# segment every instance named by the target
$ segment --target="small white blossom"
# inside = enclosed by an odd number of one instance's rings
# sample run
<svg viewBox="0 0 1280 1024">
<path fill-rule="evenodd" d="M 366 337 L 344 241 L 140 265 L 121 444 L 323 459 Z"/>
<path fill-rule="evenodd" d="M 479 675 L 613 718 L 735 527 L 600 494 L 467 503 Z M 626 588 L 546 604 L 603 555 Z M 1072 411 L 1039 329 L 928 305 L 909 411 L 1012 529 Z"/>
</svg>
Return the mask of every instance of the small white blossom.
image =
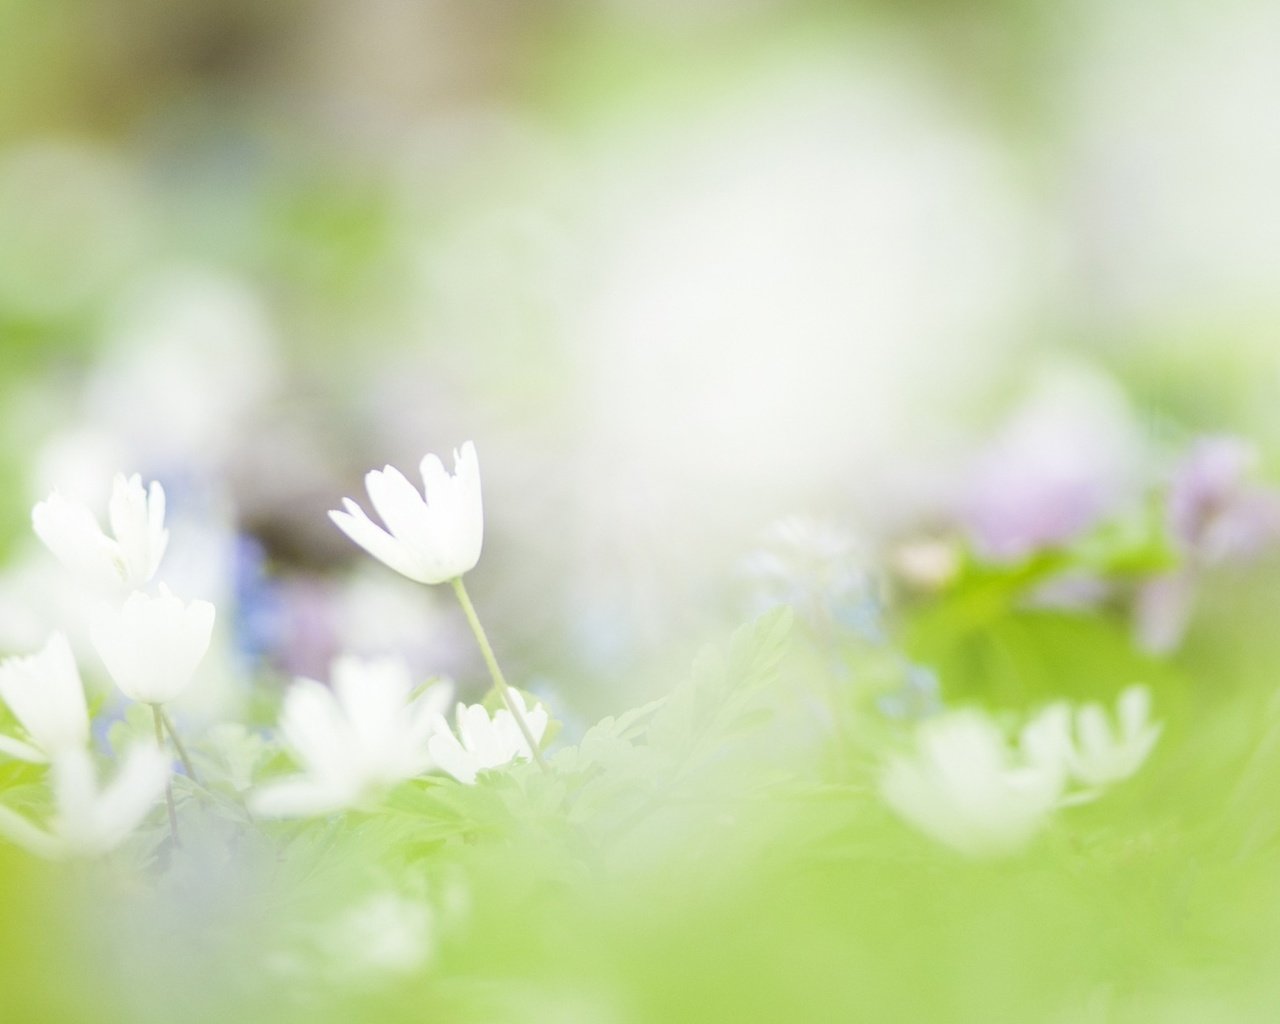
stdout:
<svg viewBox="0 0 1280 1024">
<path fill-rule="evenodd" d="M 318 944 L 328 956 L 328 966 L 352 981 L 377 981 L 392 976 L 412 974 L 428 960 L 433 948 L 433 913 L 426 901 L 406 898 L 391 890 L 374 895 L 349 909 L 321 933 Z"/>
<path fill-rule="evenodd" d="M 1123 691 L 1117 702 L 1118 729 L 1113 729 L 1105 709 L 1100 704 L 1088 704 L 1078 709 L 1075 716 L 1074 742 L 1070 749 L 1068 767 L 1073 777 L 1087 786 L 1100 787 L 1124 780 L 1134 775 L 1146 760 L 1159 737 L 1162 725 L 1150 721 L 1151 693 L 1143 686 L 1133 686 Z"/>
<path fill-rule="evenodd" d="M 56 631 L 41 651 L 31 656 L 10 658 L 0 663 L 0 696 L 26 732 L 27 742 L 0 734 L 0 751 L 27 761 L 44 762 L 64 750 L 85 748 L 89 738 L 89 720 L 82 682 L 66 636 Z"/>
<path fill-rule="evenodd" d="M 454 453 L 455 474 L 449 475 L 438 456 L 429 453 L 420 463 L 425 499 L 401 472 L 390 466 L 367 473 L 366 485 L 372 505 L 385 524 L 385 529 L 373 522 L 356 502 L 344 497 L 345 511 L 330 511 L 332 521 L 368 553 L 403 575 L 421 583 L 438 584 L 461 576 L 474 567 L 480 556 L 483 538 L 483 515 L 479 469 L 474 444 L 469 441 Z"/>
<path fill-rule="evenodd" d="M 46 830 L 6 807 L 0 807 L 0 835 L 38 855 L 53 859 L 102 855 L 122 843 L 143 820 L 163 794 L 169 771 L 168 759 L 151 746 L 138 746 L 131 750 L 115 778 L 101 789 L 90 753 L 82 749 L 62 751 L 53 762 L 52 773 L 55 812 Z"/>
<path fill-rule="evenodd" d="M 299 931 L 289 944 L 270 953 L 266 963 L 273 972 L 295 985 L 342 986 L 349 989 L 376 988 L 392 980 L 409 976 L 426 966 L 434 951 L 437 923 L 433 907 L 420 895 L 408 896 L 392 889 L 369 895 L 318 925 Z"/>
<path fill-rule="evenodd" d="M 463 783 L 473 784 L 479 771 L 499 767 L 517 759 L 530 760 L 532 752 L 511 712 L 505 708 L 498 709 L 491 717 L 482 705 L 467 706 L 459 704 L 456 711 L 456 736 L 443 717 L 438 717 L 435 731 L 430 740 L 429 749 L 431 756 L 439 767 Z M 528 711 L 520 693 L 515 688 L 508 688 L 508 695 L 524 718 L 535 741 L 540 742 L 549 722 L 548 711 L 540 704 Z"/>
<path fill-rule="evenodd" d="M 413 686 L 408 667 L 398 659 L 363 660 L 347 657 L 334 661 L 331 688 L 310 679 L 298 679 L 286 695 L 280 725 L 281 734 L 304 769 L 303 773 L 272 782 L 253 795 L 251 805 L 256 813 L 273 817 L 311 816 L 360 806 L 383 790 L 426 772 L 431 765 L 427 742 L 435 723 L 453 693 L 450 684 L 436 684 L 415 700 L 410 700 Z"/>
<path fill-rule="evenodd" d="M 1026 757 L 1044 770 L 1055 772 L 1062 776 L 1064 784 L 1068 781 L 1073 753 L 1072 727 L 1073 709 L 1067 701 L 1057 701 L 1040 710 L 1023 728 L 1019 736 L 1019 744 Z"/>
<path fill-rule="evenodd" d="M 1132 776 L 1147 759 L 1161 732 L 1161 724 L 1150 722 L 1150 693 L 1145 687 L 1133 686 L 1122 693 L 1117 703 L 1119 729 L 1113 729 L 1106 710 L 1095 702 L 1075 709 L 1063 700 L 1043 708 L 1022 731 L 1021 744 L 1028 757 L 1045 768 L 1059 771 L 1069 780 L 1089 788 L 1069 797 L 1066 803 L 1078 803 L 1095 797 L 1098 789 Z"/>
<path fill-rule="evenodd" d="M 1044 757 L 1042 748 L 1027 750 L 1013 747 L 995 722 L 980 710 L 964 709 L 928 720 L 918 727 L 914 756 L 900 755 L 891 761 L 881 781 L 881 794 L 895 812 L 926 835 L 964 854 L 977 857 L 1007 855 L 1024 847 L 1042 827 L 1061 799 L 1065 780 L 1059 758 Z"/>
<path fill-rule="evenodd" d="M 165 496 L 160 483 L 152 482 L 148 490 L 144 490 L 140 476 L 117 474 L 108 508 L 108 515 L 112 536 L 106 534 L 93 514 L 84 504 L 67 498 L 56 491 L 32 509 L 32 525 L 38 537 L 60 561 L 75 573 L 99 585 L 137 587 L 145 585 L 155 574 L 168 543 L 168 533 L 164 526 Z"/>
<path fill-rule="evenodd" d="M 91 627 L 91 639 L 117 686 L 131 699 L 145 703 L 158 704 L 170 701 L 186 689 L 209 646 L 215 615 L 214 605 L 199 599 L 186 604 L 162 585 L 158 596 L 150 596 L 139 591 L 132 593 L 120 609 L 103 609 L 94 617 Z"/>
</svg>

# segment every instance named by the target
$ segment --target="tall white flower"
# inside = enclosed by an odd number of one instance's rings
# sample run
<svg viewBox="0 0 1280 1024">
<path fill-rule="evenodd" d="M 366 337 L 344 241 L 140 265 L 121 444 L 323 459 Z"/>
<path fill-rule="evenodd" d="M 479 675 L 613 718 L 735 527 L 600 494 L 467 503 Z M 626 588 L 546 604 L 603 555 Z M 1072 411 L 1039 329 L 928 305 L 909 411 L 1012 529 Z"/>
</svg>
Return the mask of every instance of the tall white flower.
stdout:
<svg viewBox="0 0 1280 1024">
<path fill-rule="evenodd" d="M 1134 686 L 1123 691 L 1117 702 L 1118 729 L 1113 728 L 1105 709 L 1100 704 L 1088 704 L 1078 709 L 1075 716 L 1074 742 L 1070 748 L 1068 767 L 1073 777 L 1087 786 L 1100 787 L 1126 779 L 1135 774 L 1148 757 L 1162 730 L 1161 724 L 1150 722 L 1151 697 L 1146 687 Z"/>
<path fill-rule="evenodd" d="M 517 759 L 530 760 L 532 752 L 510 711 L 505 708 L 497 710 L 491 717 L 482 705 L 465 706 L 459 703 L 456 712 L 456 735 L 442 716 L 437 718 L 436 729 L 429 742 L 429 753 L 438 766 L 463 783 L 473 784 L 479 771 L 499 767 Z M 524 718 L 535 741 L 540 742 L 549 722 L 548 711 L 540 704 L 528 711 L 520 692 L 510 687 L 507 694 Z"/>
<path fill-rule="evenodd" d="M 55 811 L 46 829 L 5 807 L 0 807 L 0 835 L 38 855 L 55 859 L 103 854 L 118 846 L 142 821 L 161 798 L 169 773 L 168 759 L 158 750 L 146 745 L 132 748 L 113 780 L 101 789 L 93 761 L 85 749 L 61 751 L 53 762 L 53 788 Z"/>
<path fill-rule="evenodd" d="M 27 742 L 0 734 L 0 751 L 27 761 L 43 762 L 68 749 L 80 749 L 86 746 L 89 738 L 89 721 L 83 687 L 67 638 L 60 632 L 55 632 L 41 651 L 31 656 L 9 658 L 0 663 L 0 696 L 26 732 Z"/>
<path fill-rule="evenodd" d="M 1065 780 L 1060 764 L 1030 751 L 1013 748 L 995 722 L 979 710 L 965 709 L 927 720 L 918 729 L 914 755 L 899 755 L 890 762 L 881 782 L 881 795 L 895 812 L 926 835 L 966 855 L 978 857 L 1007 855 L 1024 847 L 1042 827 L 1061 799 Z"/>
<path fill-rule="evenodd" d="M 214 605 L 199 599 L 186 604 L 162 585 L 158 596 L 150 596 L 139 591 L 132 593 L 120 608 L 103 609 L 95 616 L 91 625 L 91 639 L 117 686 L 132 700 L 159 705 L 174 699 L 188 686 L 209 645 L 215 616 Z"/>
<path fill-rule="evenodd" d="M 108 516 L 112 537 L 106 534 L 94 515 L 84 504 L 67 498 L 56 491 L 32 508 L 32 525 L 38 537 L 63 564 L 81 576 L 100 585 L 140 587 L 152 579 L 163 556 L 168 540 L 168 533 L 164 526 L 165 496 L 160 483 L 154 482 L 144 491 L 140 476 L 117 474 L 108 508 Z"/>
<path fill-rule="evenodd" d="M 329 513 L 334 523 L 367 552 L 402 574 L 421 583 L 436 584 L 458 578 L 474 567 L 480 556 L 483 538 L 483 515 L 479 469 L 474 444 L 469 441 L 454 453 L 455 472 L 450 476 L 437 455 L 427 454 L 420 465 L 425 497 L 399 471 L 390 466 L 366 474 L 366 485 L 372 505 L 385 524 L 385 529 L 373 522 L 356 502 L 344 497 L 344 511 L 334 510 Z"/>
<path fill-rule="evenodd" d="M 251 805 L 256 813 L 273 817 L 311 816 L 359 806 L 396 783 L 421 775 L 432 765 L 427 742 L 435 723 L 453 693 L 450 684 L 438 684 L 411 701 L 413 685 L 408 667 L 398 659 L 362 660 L 345 656 L 333 662 L 331 688 L 310 679 L 298 679 L 286 695 L 279 730 L 303 768 L 303 773 L 272 782 L 253 795 Z"/>
</svg>

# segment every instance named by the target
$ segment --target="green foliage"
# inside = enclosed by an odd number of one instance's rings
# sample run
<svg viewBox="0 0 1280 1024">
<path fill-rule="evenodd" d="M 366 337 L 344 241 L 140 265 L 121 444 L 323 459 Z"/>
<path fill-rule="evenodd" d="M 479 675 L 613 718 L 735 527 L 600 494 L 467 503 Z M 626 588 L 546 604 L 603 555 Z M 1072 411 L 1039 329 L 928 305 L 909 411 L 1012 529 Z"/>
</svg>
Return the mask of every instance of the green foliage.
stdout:
<svg viewBox="0 0 1280 1024">
<path fill-rule="evenodd" d="M 1271 665 L 1271 641 L 1245 613 L 1193 636 L 1184 657 L 1163 662 L 1134 651 L 1128 621 L 1113 607 L 1064 611 L 1029 606 L 1024 598 L 1053 575 L 1096 562 L 1096 547 L 1002 568 L 972 566 L 940 599 L 908 605 L 898 629 L 906 649 L 805 625 L 786 607 L 767 613 L 701 653 L 666 696 L 597 721 L 573 743 L 547 747 L 544 768 L 528 760 L 481 772 L 472 786 L 435 773 L 400 784 L 362 810 L 290 822 L 258 821 L 244 809 L 245 791 L 291 769 L 277 741 L 246 726 L 219 724 L 188 736 L 196 775 L 175 777 L 180 846 L 159 814 L 102 862 L 44 868 L 9 850 L 0 884 L 74 885 L 61 900 L 7 897 L 3 938 L 19 950 L 6 998 L 30 1020 L 167 1021 L 178 1005 L 188 1021 L 539 1021 L 875 1020 L 1129 1022 L 1169 1019 L 1170 1006 L 1211 1006 L 1214 1019 L 1267 1022 L 1277 945 L 1266 920 L 1280 905 L 1280 814 L 1271 795 L 1280 765 L 1280 704 L 1258 658 Z M 909 658 L 937 670 L 948 702 L 985 706 L 1010 722 L 1062 696 L 1108 703 L 1134 681 L 1150 685 L 1164 733 L 1147 766 L 1091 802 L 1062 809 L 1026 850 L 993 862 L 969 860 L 904 825 L 878 795 L 887 757 L 910 746 L 913 721 L 882 715 L 877 702 L 902 674 Z M 48 812 L 46 767 L 0 763 L 3 803 L 40 822 Z M 19 935 L 40 934 L 50 955 L 91 963 L 83 985 L 57 992 Z M 155 741 L 150 709 L 133 706 L 108 731 L 112 752 Z M 1236 664 L 1237 677 L 1206 684 L 1200 664 Z"/>
</svg>

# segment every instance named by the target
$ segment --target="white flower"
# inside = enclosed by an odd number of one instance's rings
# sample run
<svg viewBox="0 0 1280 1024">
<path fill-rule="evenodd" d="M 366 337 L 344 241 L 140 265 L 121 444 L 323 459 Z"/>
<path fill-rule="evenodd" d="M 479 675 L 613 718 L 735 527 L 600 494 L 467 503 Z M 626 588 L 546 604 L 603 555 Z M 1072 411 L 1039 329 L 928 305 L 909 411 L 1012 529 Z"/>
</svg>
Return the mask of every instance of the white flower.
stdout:
<svg viewBox="0 0 1280 1024">
<path fill-rule="evenodd" d="M 155 574 L 168 542 L 168 531 L 164 528 L 165 498 L 161 485 L 154 481 L 145 492 L 140 477 L 117 474 L 107 512 L 113 536 L 108 537 L 90 510 L 84 504 L 66 498 L 56 491 L 33 507 L 32 523 L 37 536 L 61 562 L 74 572 L 101 585 L 138 587 L 148 582 Z"/>
<path fill-rule="evenodd" d="M 1019 736 L 1019 745 L 1027 759 L 1045 771 L 1054 772 L 1061 776 L 1064 784 L 1068 781 L 1070 765 L 1073 756 L 1072 723 L 1073 709 L 1067 701 L 1058 701 L 1043 708 L 1023 728 Z"/>
<path fill-rule="evenodd" d="M 1069 750 L 1068 767 L 1074 779 L 1090 787 L 1100 787 L 1126 779 L 1135 774 L 1148 757 L 1160 734 L 1162 725 L 1150 721 L 1151 700 L 1149 691 L 1143 686 L 1133 686 L 1123 691 L 1117 702 L 1118 731 L 1114 730 L 1103 707 L 1098 704 L 1089 704 L 1077 710 L 1075 718 L 1074 742 Z"/>
<path fill-rule="evenodd" d="M 91 639 L 117 686 L 131 699 L 145 703 L 158 704 L 172 700 L 188 686 L 209 645 L 215 616 L 214 606 L 206 601 L 183 602 L 162 585 L 158 596 L 150 596 L 135 590 L 119 609 L 102 609 L 94 618 L 91 627 Z"/>
<path fill-rule="evenodd" d="M 85 748 L 89 738 L 89 721 L 83 687 L 67 638 L 60 632 L 55 632 L 41 651 L 31 656 L 10 658 L 0 663 L 0 696 L 26 732 L 28 743 L 0 734 L 0 751 L 27 761 L 44 762 L 64 750 Z"/>
<path fill-rule="evenodd" d="M 93 761 L 85 749 L 62 751 L 53 762 L 53 790 L 56 810 L 46 831 L 6 807 L 0 807 L 0 835 L 38 855 L 56 859 L 78 856 L 96 856 L 115 848 L 138 826 L 162 795 L 169 773 L 168 759 L 151 746 L 139 746 L 132 749 L 115 778 L 104 788 L 100 789 Z"/>
<path fill-rule="evenodd" d="M 333 986 L 339 984 L 351 989 L 374 988 L 415 973 L 427 963 L 435 949 L 436 917 L 433 907 L 420 895 L 408 896 L 392 889 L 370 894 L 322 923 L 300 931 L 289 944 L 268 954 L 267 967 L 292 984 Z"/>
<path fill-rule="evenodd" d="M 1041 757 L 1043 751 L 1013 749 L 996 723 L 979 710 L 965 709 L 925 721 L 917 731 L 915 756 L 900 755 L 891 761 L 881 781 L 881 795 L 898 815 L 932 838 L 968 856 L 1000 856 L 1018 851 L 1033 838 L 1059 803 L 1065 780 L 1059 759 Z"/>
<path fill-rule="evenodd" d="M 385 529 L 374 523 L 354 500 L 343 498 L 345 511 L 330 511 L 330 517 L 350 538 L 376 558 L 402 574 L 421 583 L 438 584 L 459 577 L 474 567 L 480 556 L 483 537 L 483 516 L 479 467 L 473 442 L 468 442 L 454 454 L 455 472 L 450 476 L 438 456 L 428 453 L 419 466 L 425 487 L 425 497 L 397 470 L 390 466 L 367 473 L 366 484 L 372 505 L 385 524 Z"/>
<path fill-rule="evenodd" d="M 327 968 L 353 981 L 380 980 L 389 976 L 412 974 L 426 962 L 432 951 L 434 921 L 430 906 L 422 900 L 405 898 L 392 890 L 376 894 L 347 910 L 321 932 L 318 943 L 327 958 Z"/>
<path fill-rule="evenodd" d="M 502 766 L 517 758 L 530 760 L 533 754 L 510 711 L 505 708 L 498 709 L 491 718 L 483 705 L 466 706 L 459 704 L 456 711 L 456 736 L 442 716 L 437 718 L 436 729 L 429 742 L 430 755 L 438 766 L 463 783 L 473 784 L 479 771 Z M 527 710 L 522 697 L 516 689 L 508 688 L 508 695 L 524 718 L 535 740 L 540 742 L 549 722 L 548 712 L 540 703 L 531 711 Z"/>
<path fill-rule="evenodd" d="M 413 685 L 407 665 L 397 659 L 363 660 L 347 657 L 334 661 L 331 688 L 312 680 L 298 679 L 286 695 L 279 729 L 305 771 L 271 783 L 255 793 L 250 804 L 256 813 L 273 817 L 310 816 L 360 806 L 385 789 L 423 773 L 432 765 L 427 743 L 435 723 L 452 694 L 450 684 L 436 685 L 415 700 L 410 700 Z"/>
</svg>

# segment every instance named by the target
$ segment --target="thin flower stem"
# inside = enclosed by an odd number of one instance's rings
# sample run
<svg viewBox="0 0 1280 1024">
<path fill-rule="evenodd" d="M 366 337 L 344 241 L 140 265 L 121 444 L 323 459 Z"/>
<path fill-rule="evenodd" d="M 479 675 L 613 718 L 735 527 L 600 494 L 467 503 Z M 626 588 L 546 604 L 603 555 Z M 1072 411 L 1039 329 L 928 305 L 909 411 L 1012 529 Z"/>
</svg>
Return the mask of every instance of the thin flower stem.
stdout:
<svg viewBox="0 0 1280 1024">
<path fill-rule="evenodd" d="M 189 778 L 198 784 L 199 782 L 186 749 L 180 738 L 172 721 L 160 705 L 153 705 L 160 717 L 165 729 L 168 733 L 173 743 L 180 760 Z"/>
<path fill-rule="evenodd" d="M 165 796 L 171 835 L 175 847 L 180 846 L 175 803 L 171 778 L 166 778 Z M 156 741 L 158 747 L 163 754 L 165 749 L 163 713 L 158 704 L 152 704 Z"/>
<path fill-rule="evenodd" d="M 205 796 L 211 799 L 216 799 L 210 791 L 205 787 L 196 774 L 191 760 L 171 719 L 161 705 L 153 705 L 154 709 L 160 714 L 164 727 L 173 743 L 180 760 L 188 777 Z M 242 798 L 237 800 L 249 823 L 260 827 L 260 823 Z"/>
<path fill-rule="evenodd" d="M 451 582 L 455 593 L 479 646 L 495 686 L 507 709 L 511 713 L 532 753 L 534 759 L 545 772 L 546 767 L 535 740 L 522 712 L 509 695 L 509 687 L 495 656 L 484 629 L 474 609 L 461 577 L 456 577 Z"/>
</svg>

